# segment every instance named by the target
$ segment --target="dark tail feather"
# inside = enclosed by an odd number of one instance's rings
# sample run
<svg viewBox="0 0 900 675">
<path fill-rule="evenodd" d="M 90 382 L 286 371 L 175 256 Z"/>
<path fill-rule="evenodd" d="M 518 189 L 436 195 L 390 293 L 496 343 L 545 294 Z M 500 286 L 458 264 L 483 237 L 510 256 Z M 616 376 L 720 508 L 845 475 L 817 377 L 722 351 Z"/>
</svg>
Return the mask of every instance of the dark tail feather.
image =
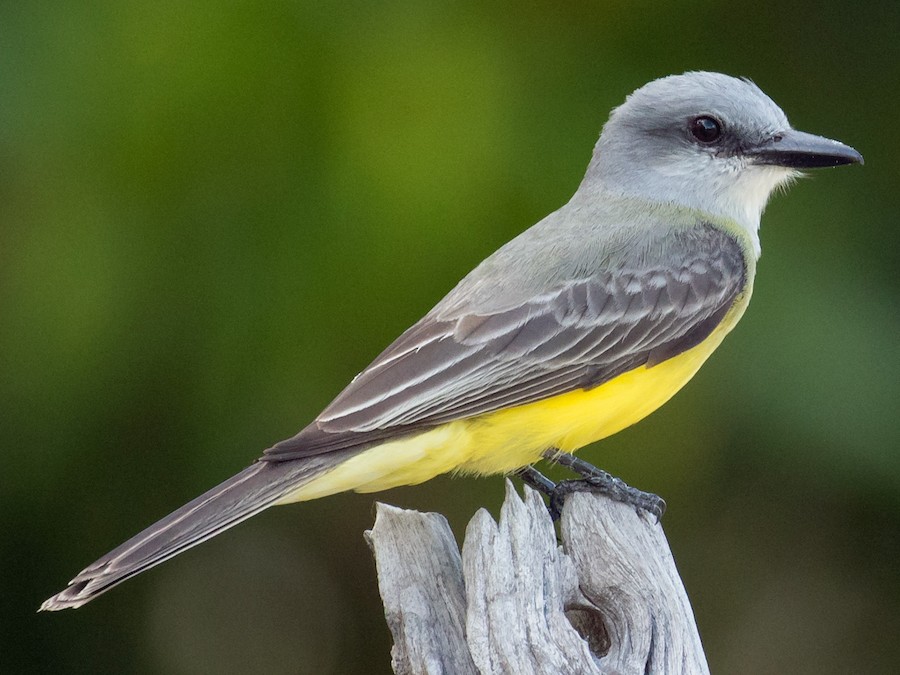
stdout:
<svg viewBox="0 0 900 675">
<path fill-rule="evenodd" d="M 43 603 L 40 610 L 54 611 L 67 608 L 77 608 L 131 577 L 164 561 L 216 535 L 265 509 L 301 486 L 313 480 L 346 459 L 347 453 L 333 453 L 290 462 L 272 463 L 260 461 L 195 499 L 130 539 L 79 573 L 64 590 Z"/>
</svg>

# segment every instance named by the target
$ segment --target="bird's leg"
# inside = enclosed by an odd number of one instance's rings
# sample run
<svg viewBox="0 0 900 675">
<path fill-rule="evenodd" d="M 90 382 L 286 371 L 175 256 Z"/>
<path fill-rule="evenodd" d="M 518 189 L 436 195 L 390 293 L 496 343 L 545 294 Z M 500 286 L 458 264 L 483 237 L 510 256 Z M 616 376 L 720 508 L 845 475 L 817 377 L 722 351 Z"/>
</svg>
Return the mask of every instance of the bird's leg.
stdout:
<svg viewBox="0 0 900 675">
<path fill-rule="evenodd" d="M 542 453 L 545 459 L 569 468 L 583 478 L 576 480 L 562 480 L 549 492 L 537 488 L 549 496 L 551 514 L 559 514 L 567 496 L 574 492 L 598 492 L 612 499 L 632 506 L 640 511 L 645 511 L 655 516 L 659 520 L 665 511 L 667 503 L 660 497 L 651 493 L 644 492 L 628 485 L 620 479 L 568 453 L 552 448 Z M 551 482 L 544 477 L 537 473 L 544 481 Z"/>
<path fill-rule="evenodd" d="M 529 465 L 513 472 L 513 474 L 521 478 L 524 483 L 529 486 L 545 495 L 550 496 L 558 485 L 538 471 L 533 466 Z"/>
<path fill-rule="evenodd" d="M 549 502 L 548 507 L 552 520 L 556 522 L 559 518 L 561 514 L 561 510 L 556 507 L 554 497 L 557 492 L 558 485 L 542 474 L 532 466 L 528 465 L 513 472 L 513 474 L 521 478 L 524 483 L 546 496 Z M 560 508 L 563 500 L 558 500 Z"/>
</svg>

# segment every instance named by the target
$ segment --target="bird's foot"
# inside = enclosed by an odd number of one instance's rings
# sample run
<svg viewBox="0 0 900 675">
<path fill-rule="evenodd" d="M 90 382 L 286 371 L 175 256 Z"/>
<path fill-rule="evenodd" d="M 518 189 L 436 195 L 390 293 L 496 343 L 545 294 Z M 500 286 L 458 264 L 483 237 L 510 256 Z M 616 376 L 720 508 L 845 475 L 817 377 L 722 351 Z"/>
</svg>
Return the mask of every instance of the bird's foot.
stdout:
<svg viewBox="0 0 900 675">
<path fill-rule="evenodd" d="M 620 479 L 570 454 L 553 449 L 544 452 L 544 457 L 548 460 L 566 467 L 581 476 L 581 480 L 560 481 L 551 497 L 551 509 L 561 510 L 565 497 L 573 492 L 596 492 L 604 494 L 612 499 L 632 506 L 639 511 L 645 511 L 660 520 L 666 509 L 666 503 L 662 498 L 652 493 L 645 492 L 630 486 Z"/>
<path fill-rule="evenodd" d="M 549 497 L 549 511 L 554 521 L 559 519 L 566 497 L 575 492 L 593 492 L 603 494 L 616 501 L 632 506 L 639 512 L 643 511 L 655 516 L 658 522 L 666 510 L 666 503 L 661 497 L 630 486 L 620 479 L 568 453 L 563 453 L 553 449 L 544 453 L 545 459 L 569 468 L 582 477 L 581 479 L 565 480 L 555 483 L 529 465 L 516 472 L 523 482 Z"/>
<path fill-rule="evenodd" d="M 590 492 L 603 494 L 614 500 L 634 507 L 639 513 L 643 511 L 655 517 L 658 523 L 666 509 L 666 502 L 660 497 L 652 493 L 645 492 L 628 485 L 620 479 L 607 473 L 601 471 L 601 475 L 591 476 L 580 479 L 559 481 L 551 495 L 549 507 L 552 515 L 561 513 L 566 497 L 575 492 Z"/>
</svg>

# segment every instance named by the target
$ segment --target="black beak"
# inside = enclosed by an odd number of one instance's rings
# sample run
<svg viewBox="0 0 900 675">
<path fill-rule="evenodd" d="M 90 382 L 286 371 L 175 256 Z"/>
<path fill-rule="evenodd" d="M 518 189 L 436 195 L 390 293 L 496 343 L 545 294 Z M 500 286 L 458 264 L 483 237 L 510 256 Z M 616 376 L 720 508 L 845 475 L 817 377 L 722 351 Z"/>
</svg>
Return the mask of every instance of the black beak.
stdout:
<svg viewBox="0 0 900 675">
<path fill-rule="evenodd" d="M 779 166 L 788 168 L 803 169 L 836 166 L 855 163 L 864 164 L 863 156 L 854 149 L 837 141 L 791 129 L 780 133 L 743 153 L 759 164 Z"/>
</svg>

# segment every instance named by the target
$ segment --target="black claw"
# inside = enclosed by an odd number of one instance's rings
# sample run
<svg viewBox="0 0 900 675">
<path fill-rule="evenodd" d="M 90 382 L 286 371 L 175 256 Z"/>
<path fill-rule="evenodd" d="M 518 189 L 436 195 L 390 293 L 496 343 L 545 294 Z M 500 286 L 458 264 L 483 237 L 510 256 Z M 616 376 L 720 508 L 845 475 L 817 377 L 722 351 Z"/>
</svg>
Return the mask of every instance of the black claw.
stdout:
<svg viewBox="0 0 900 675">
<path fill-rule="evenodd" d="M 561 512 L 566 498 L 571 494 L 577 492 L 590 492 L 602 494 L 614 500 L 634 507 L 638 513 L 645 512 L 655 517 L 658 523 L 666 509 L 666 502 L 657 495 L 641 491 L 628 485 L 619 479 L 604 472 L 605 476 L 592 476 L 581 479 L 560 481 L 550 496 L 550 513 Z"/>
<path fill-rule="evenodd" d="M 549 507 L 552 514 L 559 514 L 567 496 L 574 492 L 597 492 L 604 494 L 612 499 L 632 506 L 639 512 L 646 512 L 654 516 L 658 523 L 666 509 L 666 502 L 655 494 L 644 492 L 628 485 L 620 479 L 568 453 L 563 453 L 553 448 L 544 453 L 545 459 L 567 467 L 582 476 L 582 480 L 571 480 L 561 481 L 549 495 L 550 499 Z"/>
<path fill-rule="evenodd" d="M 525 483 L 548 497 L 548 509 L 553 520 L 557 521 L 560 517 L 566 498 L 574 492 L 593 492 L 603 494 L 614 500 L 634 507 L 638 513 L 645 512 L 655 517 L 658 523 L 665 512 L 667 503 L 660 497 L 630 486 L 620 479 L 570 454 L 551 449 L 544 453 L 545 459 L 569 468 L 582 477 L 581 479 L 565 480 L 555 483 L 531 466 L 524 467 L 515 472 Z"/>
</svg>

